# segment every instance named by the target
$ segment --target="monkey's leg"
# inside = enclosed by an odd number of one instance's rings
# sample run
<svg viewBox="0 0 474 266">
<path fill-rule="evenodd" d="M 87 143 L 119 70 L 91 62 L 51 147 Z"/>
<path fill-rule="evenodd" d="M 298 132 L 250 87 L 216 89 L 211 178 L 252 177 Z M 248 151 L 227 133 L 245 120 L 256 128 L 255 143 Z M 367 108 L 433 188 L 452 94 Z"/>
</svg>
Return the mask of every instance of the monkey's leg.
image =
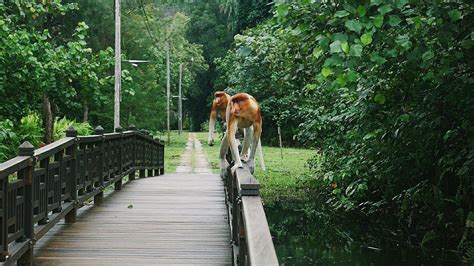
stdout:
<svg viewBox="0 0 474 266">
<path fill-rule="evenodd" d="M 234 172 L 238 167 L 241 168 L 243 167 L 239 154 L 238 147 L 236 140 L 235 135 L 237 128 L 237 121 L 233 120 L 235 121 L 230 120 L 233 121 L 228 123 L 228 131 L 226 135 L 227 135 L 228 144 L 230 147 L 231 153 L 234 160 L 234 165 L 231 170 Z"/>
<path fill-rule="evenodd" d="M 261 125 L 256 123 L 254 125 L 253 141 L 251 147 L 250 153 L 248 161 L 249 168 L 251 173 L 253 174 L 255 169 L 255 156 L 258 144 L 260 139 L 261 133 Z"/>
<path fill-rule="evenodd" d="M 227 171 L 227 168 L 229 165 L 226 159 L 226 155 L 229 147 L 227 138 L 227 134 L 224 134 L 224 136 L 221 142 L 219 157 L 220 161 L 220 175 L 223 180 Z"/>
<path fill-rule="evenodd" d="M 213 146 L 214 142 L 214 132 L 216 120 L 216 111 L 212 110 L 210 115 L 209 126 L 208 143 L 209 146 Z"/>
<path fill-rule="evenodd" d="M 261 168 L 264 171 L 266 171 L 266 169 L 264 161 L 262 147 L 261 142 L 261 138 L 259 138 L 257 149 L 258 154 Z"/>
<path fill-rule="evenodd" d="M 245 128 L 244 133 L 244 137 L 243 146 L 240 155 L 240 156 L 245 162 L 248 158 L 248 155 L 249 149 L 253 134 L 253 126 L 252 126 L 248 128 Z"/>
</svg>

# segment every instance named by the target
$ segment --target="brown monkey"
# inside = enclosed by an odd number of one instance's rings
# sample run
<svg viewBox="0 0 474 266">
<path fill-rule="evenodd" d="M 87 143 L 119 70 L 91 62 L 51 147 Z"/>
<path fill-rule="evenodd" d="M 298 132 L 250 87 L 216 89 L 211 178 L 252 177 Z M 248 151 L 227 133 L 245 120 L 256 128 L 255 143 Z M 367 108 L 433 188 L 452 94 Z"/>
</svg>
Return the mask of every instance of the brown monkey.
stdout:
<svg viewBox="0 0 474 266">
<path fill-rule="evenodd" d="M 224 177 L 228 163 L 224 158 L 230 146 L 231 153 L 235 163 L 232 169 L 233 172 L 238 167 L 242 167 L 241 157 L 245 159 L 250 146 L 250 153 L 247 160 L 251 173 L 253 173 L 255 168 L 255 154 L 258 146 L 260 146 L 259 152 L 262 160 L 260 138 L 262 130 L 262 120 L 261 109 L 258 103 L 253 96 L 245 93 L 240 93 L 231 97 L 228 103 L 226 111 L 227 130 L 222 141 L 220 149 L 220 161 L 221 177 Z M 238 148 L 235 137 L 237 128 L 243 128 L 245 133 L 244 141 L 242 150 L 242 154 L 239 155 Z M 264 165 L 262 163 L 262 169 L 264 169 Z"/>
<path fill-rule="evenodd" d="M 214 99 L 212 104 L 209 122 L 209 129 L 208 144 L 209 146 L 213 146 L 214 142 L 214 130 L 217 117 L 217 115 L 218 111 L 223 121 L 226 122 L 226 112 L 227 106 L 230 100 L 231 96 L 226 93 L 222 91 L 216 91 L 214 95 Z"/>
</svg>

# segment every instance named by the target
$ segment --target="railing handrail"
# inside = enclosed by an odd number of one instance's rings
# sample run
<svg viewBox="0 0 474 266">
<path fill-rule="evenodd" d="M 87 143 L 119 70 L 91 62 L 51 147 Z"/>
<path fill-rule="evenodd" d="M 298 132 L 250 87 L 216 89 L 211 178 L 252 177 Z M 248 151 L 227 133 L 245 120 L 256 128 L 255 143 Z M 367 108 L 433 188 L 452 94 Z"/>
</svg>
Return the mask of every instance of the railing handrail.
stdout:
<svg viewBox="0 0 474 266">
<path fill-rule="evenodd" d="M 31 160 L 31 156 L 17 156 L 5 162 L 1 163 L 0 164 L 0 180 L 1 180 L 7 177 L 21 169 L 27 167 Z"/>
<path fill-rule="evenodd" d="M 93 197 L 96 204 L 102 202 L 104 189 L 108 186 L 114 184 L 116 190 L 120 190 L 122 186 L 122 178 L 128 175 L 130 181 L 135 179 L 135 172 L 139 170 L 139 177 L 145 177 L 148 170 L 148 176 L 164 174 L 164 145 L 150 135 L 148 131 L 138 131 L 133 127 L 127 131 L 117 128 L 115 133 L 104 134 L 103 130 L 100 126 L 95 129 L 95 135 L 83 136 L 77 136 L 77 131 L 73 128 L 66 129 L 66 137 L 36 150 L 28 141 L 19 146 L 19 156 L 0 164 L 0 260 L 7 264 L 12 264 L 17 260 L 19 265 L 31 265 L 33 257 L 33 249 L 35 242 L 47 233 L 60 219 L 65 218 L 67 223 L 74 223 L 76 219 L 77 209 L 87 200 Z M 17 180 L 12 182 L 8 180 L 10 175 L 16 175 Z"/>
<path fill-rule="evenodd" d="M 226 177 L 226 191 L 228 202 L 232 238 L 233 246 L 234 264 L 243 265 L 279 265 L 268 224 L 259 193 L 260 185 L 258 181 L 250 172 L 248 166 L 244 163 L 243 168 L 237 168 L 233 175 L 228 171 Z"/>
</svg>

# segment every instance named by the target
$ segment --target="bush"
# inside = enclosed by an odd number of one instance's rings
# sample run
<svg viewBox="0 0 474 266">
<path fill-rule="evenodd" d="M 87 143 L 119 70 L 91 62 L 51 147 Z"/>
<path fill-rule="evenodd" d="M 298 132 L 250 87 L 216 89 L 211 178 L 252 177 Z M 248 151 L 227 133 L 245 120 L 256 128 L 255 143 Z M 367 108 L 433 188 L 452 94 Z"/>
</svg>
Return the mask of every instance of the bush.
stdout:
<svg viewBox="0 0 474 266">
<path fill-rule="evenodd" d="M 2 162 L 7 160 L 10 158 L 14 157 L 16 155 L 17 141 L 18 138 L 16 133 L 14 131 L 13 126 L 14 126 L 12 121 L 7 119 L 3 121 L 0 121 L 0 161 Z"/>
<path fill-rule="evenodd" d="M 17 132 L 20 137 L 20 143 L 25 141 L 29 141 L 33 146 L 38 147 L 42 144 L 43 132 L 41 119 L 39 115 L 35 113 L 31 113 L 21 119 L 18 127 Z"/>
<path fill-rule="evenodd" d="M 219 134 L 224 132 L 225 130 L 225 128 L 224 123 L 218 120 L 217 122 L 216 120 L 215 128 L 214 132 Z M 208 132 L 209 130 L 209 120 L 205 120 L 207 121 L 202 122 L 200 128 L 201 128 L 201 132 Z"/>
<path fill-rule="evenodd" d="M 311 163 L 315 187 L 327 196 L 327 204 L 340 212 L 357 214 L 362 219 L 382 221 L 398 230 L 401 235 L 410 235 L 420 242 L 438 237 L 443 241 L 435 241 L 440 245 L 454 247 L 461 237 L 467 213 L 474 208 L 474 128 L 473 124 L 474 106 L 472 69 L 474 40 L 471 24 L 474 8 L 467 1 L 441 2 L 396 0 L 392 1 L 279 1 L 275 3 L 274 17 L 266 22 L 235 37 L 235 49 L 230 51 L 224 59 L 217 60 L 218 70 L 227 87 L 246 88 L 261 101 L 263 113 L 281 124 L 284 132 L 293 134 L 302 142 L 320 149 L 323 156 Z"/>
<path fill-rule="evenodd" d="M 74 120 L 70 120 L 65 117 L 61 118 L 62 119 L 57 118 L 55 119 L 54 128 L 54 132 L 53 136 L 55 141 L 65 137 L 67 129 L 72 126 L 73 127 L 77 130 L 78 134 L 82 136 L 89 135 L 93 132 L 93 129 L 91 125 L 87 122 L 85 122 L 79 123 Z"/>
</svg>

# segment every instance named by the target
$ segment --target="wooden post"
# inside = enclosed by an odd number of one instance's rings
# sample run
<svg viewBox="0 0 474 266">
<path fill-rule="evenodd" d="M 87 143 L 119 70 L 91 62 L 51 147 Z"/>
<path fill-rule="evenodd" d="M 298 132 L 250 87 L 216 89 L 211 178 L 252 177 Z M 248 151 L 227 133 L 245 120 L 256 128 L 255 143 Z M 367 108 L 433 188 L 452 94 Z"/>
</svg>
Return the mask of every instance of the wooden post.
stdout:
<svg viewBox="0 0 474 266">
<path fill-rule="evenodd" d="M 24 208 L 24 237 L 21 239 L 24 241 L 29 241 L 29 245 L 28 249 L 20 258 L 17 263 L 17 265 L 32 265 L 33 261 L 34 229 L 34 223 L 33 216 L 34 218 L 33 205 L 33 167 L 35 162 L 33 157 L 34 153 L 34 146 L 30 142 L 26 141 L 19 148 L 19 156 L 31 156 L 31 164 L 19 174 L 19 177 L 23 178 L 25 182 L 24 195 L 24 201 L 25 199 Z"/>
<path fill-rule="evenodd" d="M 2 248 L 0 256 L 0 261 L 5 261 L 7 258 L 9 254 L 8 249 L 8 210 L 7 200 L 8 196 L 8 178 L 4 178 L 3 180 L 0 180 L 1 192 L 2 194 L 1 207 L 2 223 L 0 224 L 1 238 L 1 240 L 0 238 Z"/>
<path fill-rule="evenodd" d="M 281 131 L 280 126 L 278 123 L 278 128 L 279 142 L 281 154 L 281 158 L 283 161 L 283 153 L 282 144 Z"/>
<path fill-rule="evenodd" d="M 71 188 L 71 200 L 74 202 L 77 198 L 77 173 L 76 169 L 77 165 L 77 155 L 76 157 L 77 149 L 77 139 L 74 145 L 73 144 L 72 153 L 71 171 L 72 173 L 70 182 Z M 76 205 L 75 207 L 68 212 L 65 217 L 65 222 L 68 223 L 76 223 L 77 211 Z M 74 127 L 69 127 L 66 131 L 66 137 L 72 137 L 76 138 L 77 136 L 77 132 Z"/>
<path fill-rule="evenodd" d="M 162 143 L 160 143 L 159 151 L 160 161 L 160 175 L 164 175 L 165 174 L 164 161 L 164 144 Z"/>
<path fill-rule="evenodd" d="M 98 186 L 102 186 L 104 182 L 104 175 L 103 171 L 104 167 L 103 162 L 104 162 L 103 157 L 104 159 L 104 140 L 103 136 L 104 134 L 104 130 L 100 125 L 96 127 L 94 131 L 95 135 L 100 135 L 102 136 L 102 140 L 100 144 L 100 158 L 98 163 L 99 167 L 98 171 L 100 176 L 100 180 L 98 184 L 95 185 Z M 102 189 L 99 193 L 94 196 L 94 204 L 99 205 L 103 202 L 103 199 L 104 195 Z"/>
<path fill-rule="evenodd" d="M 130 167 L 133 169 L 131 173 L 129 175 L 129 181 L 135 180 L 136 174 L 136 150 L 137 152 L 136 145 L 137 145 L 136 140 L 136 132 L 134 132 L 134 134 L 132 140 L 132 146 L 131 144 L 132 149 L 131 154 L 132 152 L 132 163 Z M 136 129 L 135 125 L 131 124 L 129 127 L 129 130 L 133 131 L 136 131 Z"/>
<path fill-rule="evenodd" d="M 121 134 L 119 146 L 119 154 L 115 156 L 118 156 L 118 165 L 119 163 L 118 169 L 118 173 L 115 174 L 118 174 L 120 177 L 120 179 L 114 183 L 114 189 L 117 190 L 121 190 L 122 188 L 122 182 L 123 166 L 122 162 L 123 158 L 122 159 L 123 153 L 123 128 L 119 126 L 120 127 L 115 128 L 115 132 L 119 133 Z"/>
</svg>

